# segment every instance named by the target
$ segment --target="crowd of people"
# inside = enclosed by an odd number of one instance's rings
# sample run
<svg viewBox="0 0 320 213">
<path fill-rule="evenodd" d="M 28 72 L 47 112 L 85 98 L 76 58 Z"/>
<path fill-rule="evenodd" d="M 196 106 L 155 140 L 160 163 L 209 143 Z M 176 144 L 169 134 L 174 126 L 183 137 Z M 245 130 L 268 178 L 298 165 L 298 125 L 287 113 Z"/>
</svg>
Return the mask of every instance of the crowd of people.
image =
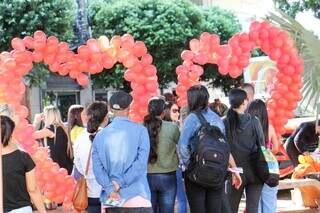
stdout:
<svg viewBox="0 0 320 213">
<path fill-rule="evenodd" d="M 51 159 L 64 168 L 78 180 L 81 176 L 85 177 L 87 184 L 88 205 L 87 212 L 92 213 L 101 212 L 101 206 L 107 207 L 102 210 L 107 212 L 168 213 L 175 211 L 175 206 L 178 213 L 186 213 L 189 207 L 191 212 L 202 213 L 216 212 L 237 213 L 242 196 L 246 193 L 246 213 L 267 213 L 276 212 L 277 196 L 277 187 L 270 187 L 260 180 L 252 163 L 259 147 L 256 142 L 269 148 L 275 154 L 279 151 L 280 141 L 268 119 L 266 104 L 261 99 L 254 100 L 254 89 L 252 85 L 246 84 L 241 88 L 232 89 L 229 93 L 229 109 L 217 99 L 213 104 L 209 104 L 209 94 L 205 86 L 199 85 L 191 87 L 187 92 L 187 106 L 180 109 L 173 94 L 167 93 L 149 100 L 148 113 L 141 124 L 129 120 L 129 108 L 133 99 L 131 95 L 122 91 L 115 92 L 108 102 L 96 101 L 86 106 L 74 105 L 69 108 L 67 124 L 62 122 L 59 110 L 54 106 L 45 107 L 44 113 L 35 115 L 33 125 L 38 129 L 34 134 L 40 145 L 49 147 Z M 35 174 L 35 164 L 28 154 L 18 149 L 12 136 L 15 125 L 10 116 L 1 115 L 1 140 L 3 149 L 4 205 L 5 212 L 31 212 L 31 200 L 40 213 L 45 212 L 40 192 L 36 185 Z M 221 136 L 223 142 L 227 142 L 229 149 L 226 163 L 229 167 L 220 172 L 226 175 L 221 183 L 212 187 L 198 182 L 195 177 L 205 178 L 193 171 L 198 157 L 198 146 L 204 124 L 213 127 Z M 301 130 L 304 126 L 294 132 L 293 139 L 302 135 Z M 298 146 L 302 153 L 311 150 L 303 146 Z M 210 168 L 203 161 L 203 170 Z M 214 165 L 214 169 L 221 165 Z"/>
</svg>

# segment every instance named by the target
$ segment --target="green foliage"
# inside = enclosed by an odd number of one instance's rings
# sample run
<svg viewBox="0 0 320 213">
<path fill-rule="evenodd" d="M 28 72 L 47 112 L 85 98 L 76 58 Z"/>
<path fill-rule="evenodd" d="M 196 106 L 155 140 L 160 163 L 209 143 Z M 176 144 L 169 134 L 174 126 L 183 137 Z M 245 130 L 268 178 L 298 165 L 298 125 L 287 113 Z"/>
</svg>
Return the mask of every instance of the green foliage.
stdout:
<svg viewBox="0 0 320 213">
<path fill-rule="evenodd" d="M 228 12 L 215 7 L 205 8 L 201 8 L 186 0 L 128 0 L 114 1 L 111 5 L 100 0 L 93 3 L 90 8 L 90 16 L 92 23 L 93 36 L 98 37 L 103 34 L 110 38 L 115 35 L 122 35 L 126 33 L 133 35 L 136 40 L 144 41 L 147 46 L 149 53 L 153 56 L 155 64 L 158 70 L 158 75 L 161 86 L 165 86 L 169 82 L 176 80 L 175 67 L 181 64 L 180 54 L 184 49 L 188 48 L 188 42 L 193 38 L 198 38 L 202 32 L 216 33 L 222 37 L 222 41 L 227 41 L 232 35 L 240 30 L 240 26 L 235 16 Z M 123 66 L 117 66 L 114 71 L 103 72 L 102 74 L 93 76 L 95 85 L 114 86 L 121 86 L 124 82 L 122 75 L 123 73 Z M 203 75 L 205 80 L 211 80 L 218 75 L 215 69 Z M 220 84 L 215 86 L 222 86 Z"/>
<path fill-rule="evenodd" d="M 315 17 L 320 18 L 320 1 L 318 0 L 302 0 L 304 1 L 298 0 L 274 0 L 276 7 L 285 12 L 292 17 L 295 17 L 298 12 L 301 12 L 309 10 L 313 11 Z"/>
<path fill-rule="evenodd" d="M 63 41 L 70 41 L 73 37 L 73 32 L 72 28 L 74 21 L 74 14 L 75 16 L 73 0 L 58 0 L 60 1 L 52 0 L 2 0 L 0 3 L 0 51 L 7 51 L 11 48 L 10 44 L 12 39 L 15 37 L 22 37 L 33 34 L 37 30 L 42 30 L 48 35 L 52 35 L 56 36 Z M 41 65 L 42 69 L 31 72 L 28 76 L 31 80 L 31 84 L 40 84 L 45 79 L 47 71 Z"/>
</svg>

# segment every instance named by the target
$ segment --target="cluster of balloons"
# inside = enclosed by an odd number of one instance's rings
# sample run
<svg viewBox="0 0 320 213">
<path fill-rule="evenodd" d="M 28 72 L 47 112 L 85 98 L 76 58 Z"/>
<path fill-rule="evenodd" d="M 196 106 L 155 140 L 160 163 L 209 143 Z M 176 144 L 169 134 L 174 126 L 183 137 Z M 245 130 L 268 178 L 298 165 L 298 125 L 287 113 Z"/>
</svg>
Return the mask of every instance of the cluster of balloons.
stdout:
<svg viewBox="0 0 320 213">
<path fill-rule="evenodd" d="M 48 148 L 43 147 L 39 147 L 37 152 L 33 155 L 33 159 L 37 162 L 36 172 L 36 176 L 38 185 L 43 191 L 46 198 L 52 201 L 59 203 L 63 203 L 63 206 L 67 209 L 72 208 L 72 199 L 74 191 L 75 185 L 75 181 L 72 176 L 69 176 L 67 170 L 63 168 L 59 168 L 58 164 L 52 161 L 48 154 Z"/>
<path fill-rule="evenodd" d="M 16 125 L 14 137 L 26 151 L 30 153 L 34 159 L 37 165 L 36 169 L 39 186 L 47 198 L 58 203 L 63 203 L 67 207 L 71 206 L 72 195 L 75 183 L 71 176 L 68 176 L 66 170 L 61 168 L 49 158 L 48 150 L 39 147 L 37 142 L 32 138 L 35 129 L 27 120 L 29 112 L 27 108 L 21 104 L 26 88 L 22 80 L 25 75 L 33 69 L 33 62 L 47 64 L 50 71 L 55 72 L 63 76 L 67 75 L 76 80 L 80 85 L 84 86 L 88 84 L 88 75 L 102 72 L 105 69 L 110 69 L 117 63 L 121 63 L 127 69 L 124 76 L 127 81 L 130 81 L 132 89 L 133 102 L 131 106 L 130 116 L 135 121 L 142 121 L 147 112 L 148 100 L 157 94 L 158 88 L 157 68 L 152 63 L 153 59 L 147 52 L 147 48 L 143 42 L 134 40 L 132 36 L 128 34 L 121 36 L 115 36 L 109 41 L 108 37 L 102 36 L 98 39 L 89 39 L 86 44 L 81 46 L 77 49 L 77 53 L 74 53 L 66 42 L 61 42 L 54 36 L 47 37 L 45 33 L 41 31 L 36 31 L 33 36 L 27 36 L 22 39 L 16 37 L 10 42 L 13 49 L 11 52 L 2 52 L 0 55 L 0 103 L 7 103 L 14 114 L 14 118 Z"/>
<path fill-rule="evenodd" d="M 219 36 L 203 32 L 199 39 L 192 39 L 189 45 L 191 50 L 186 50 L 182 52 L 181 57 L 184 63 L 176 68 L 176 73 L 178 77 L 178 84 L 176 90 L 179 97 L 178 103 L 181 107 L 187 104 L 187 97 L 186 92 L 192 85 L 199 84 L 199 79 L 203 72 L 201 65 L 208 63 L 217 64 L 219 69 L 219 73 L 223 75 L 229 74 L 231 78 L 236 78 L 242 74 L 244 68 L 248 66 L 251 55 L 251 51 L 255 48 L 259 48 L 269 56 L 271 60 L 275 61 L 278 69 L 271 93 L 271 99 L 267 102 L 269 117 L 270 121 L 274 126 L 278 134 L 283 134 L 285 131 L 284 126 L 289 119 L 293 117 L 293 112 L 302 97 L 300 90 L 302 87 L 302 80 L 301 75 L 304 71 L 303 60 L 298 54 L 297 50 L 294 46 L 293 40 L 289 37 L 288 33 L 272 25 L 268 22 L 252 22 L 249 33 L 238 33 L 231 38 L 226 45 L 220 45 Z"/>
</svg>

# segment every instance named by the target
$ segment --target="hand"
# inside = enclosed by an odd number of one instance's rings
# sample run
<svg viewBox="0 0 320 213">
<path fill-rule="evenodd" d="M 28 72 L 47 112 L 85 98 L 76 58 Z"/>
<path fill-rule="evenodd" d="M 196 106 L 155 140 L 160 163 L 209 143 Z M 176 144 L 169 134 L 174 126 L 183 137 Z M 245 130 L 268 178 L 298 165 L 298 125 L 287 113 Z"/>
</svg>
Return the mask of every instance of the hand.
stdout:
<svg viewBox="0 0 320 213">
<path fill-rule="evenodd" d="M 239 173 L 232 173 L 232 185 L 237 189 L 239 189 L 242 183 L 242 181 L 241 177 Z"/>
<path fill-rule="evenodd" d="M 307 151 L 306 151 L 302 154 L 306 156 L 310 155 L 311 154 Z"/>
<path fill-rule="evenodd" d="M 47 137 L 52 138 L 56 137 L 55 136 L 55 133 L 50 130 L 46 128 L 48 135 Z"/>
<path fill-rule="evenodd" d="M 118 192 L 111 192 L 109 196 L 109 199 L 113 200 L 117 200 L 117 201 L 121 200 L 121 198 Z"/>
<path fill-rule="evenodd" d="M 316 126 L 316 133 L 319 134 L 320 134 L 320 126 Z"/>
<path fill-rule="evenodd" d="M 38 123 L 37 124 L 44 120 L 44 116 L 43 113 L 39 113 L 41 114 L 35 114 L 34 121 L 34 123 Z"/>
<path fill-rule="evenodd" d="M 120 188 L 119 184 L 115 181 L 113 179 L 112 182 L 114 189 L 115 192 L 119 192 Z"/>
</svg>

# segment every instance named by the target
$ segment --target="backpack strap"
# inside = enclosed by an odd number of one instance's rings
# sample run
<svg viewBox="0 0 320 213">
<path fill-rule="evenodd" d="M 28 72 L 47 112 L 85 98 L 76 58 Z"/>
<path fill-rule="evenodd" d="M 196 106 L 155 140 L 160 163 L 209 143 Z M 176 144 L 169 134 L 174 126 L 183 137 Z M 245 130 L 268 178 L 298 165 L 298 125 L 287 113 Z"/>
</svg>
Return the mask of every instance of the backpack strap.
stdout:
<svg viewBox="0 0 320 213">
<path fill-rule="evenodd" d="M 194 112 L 195 116 L 196 115 L 200 122 L 201 126 L 207 127 L 211 126 L 210 125 L 203 115 L 200 111 Z"/>
</svg>

